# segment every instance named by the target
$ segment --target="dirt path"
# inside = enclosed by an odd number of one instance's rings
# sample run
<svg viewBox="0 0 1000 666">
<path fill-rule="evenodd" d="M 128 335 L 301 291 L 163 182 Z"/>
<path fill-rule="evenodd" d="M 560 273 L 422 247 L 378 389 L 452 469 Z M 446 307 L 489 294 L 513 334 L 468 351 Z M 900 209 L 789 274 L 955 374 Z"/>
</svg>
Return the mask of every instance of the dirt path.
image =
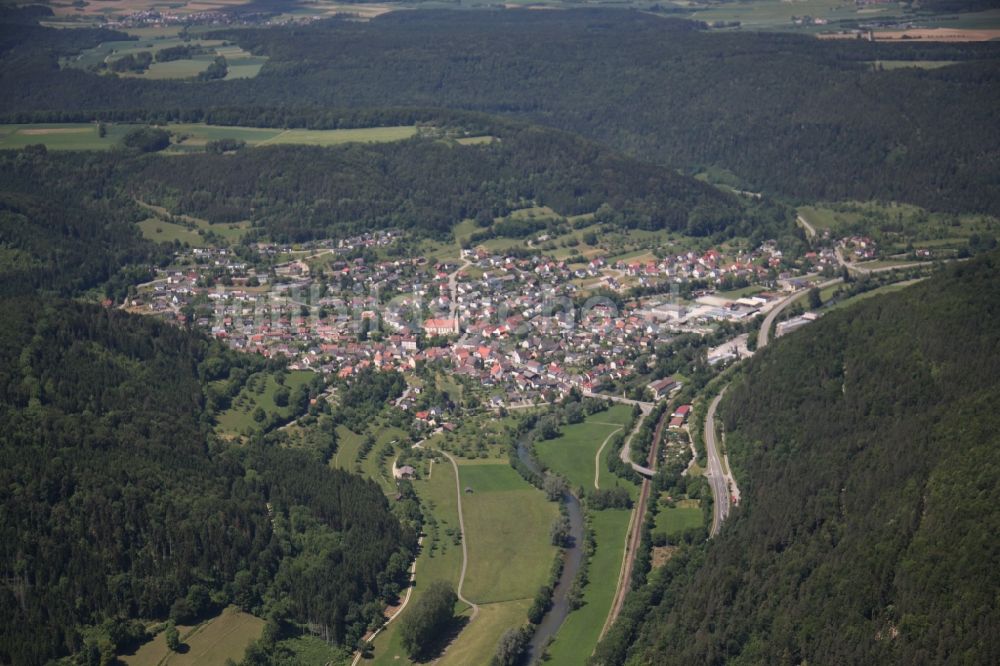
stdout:
<svg viewBox="0 0 1000 666">
<path fill-rule="evenodd" d="M 595 455 L 595 474 L 594 483 L 595 489 L 600 489 L 599 482 L 601 455 L 605 447 L 613 436 L 622 430 L 622 426 L 618 428 L 610 433 L 599 448 Z M 613 425 L 612 423 L 607 425 Z"/>
<path fill-rule="evenodd" d="M 457 597 L 472 608 L 472 614 L 470 617 L 470 622 L 474 620 L 478 614 L 479 610 L 479 606 L 464 597 L 462 591 L 466 574 L 468 561 L 467 534 L 464 525 L 464 521 L 462 507 L 462 491 L 458 466 L 454 458 L 447 452 L 441 451 L 448 459 L 452 464 L 455 474 L 457 498 L 457 506 L 462 542 L 463 559 L 461 571 L 456 591 Z"/>
</svg>

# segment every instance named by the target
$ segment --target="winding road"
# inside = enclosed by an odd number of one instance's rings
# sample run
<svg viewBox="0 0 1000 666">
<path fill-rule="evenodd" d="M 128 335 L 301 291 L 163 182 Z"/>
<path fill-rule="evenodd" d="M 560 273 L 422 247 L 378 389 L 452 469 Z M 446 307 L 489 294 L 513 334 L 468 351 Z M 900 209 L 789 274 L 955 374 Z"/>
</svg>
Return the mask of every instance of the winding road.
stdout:
<svg viewBox="0 0 1000 666">
<path fill-rule="evenodd" d="M 595 472 L 594 483 L 595 489 L 600 489 L 599 482 L 601 455 L 605 447 L 614 435 L 621 431 L 621 426 L 609 434 L 599 448 L 595 455 Z"/>
</svg>

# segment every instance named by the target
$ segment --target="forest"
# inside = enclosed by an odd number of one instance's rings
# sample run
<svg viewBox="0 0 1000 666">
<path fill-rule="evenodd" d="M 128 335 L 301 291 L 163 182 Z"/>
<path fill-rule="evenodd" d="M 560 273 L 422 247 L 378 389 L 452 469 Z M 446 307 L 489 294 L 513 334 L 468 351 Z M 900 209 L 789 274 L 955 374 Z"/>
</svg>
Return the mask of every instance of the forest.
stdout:
<svg viewBox="0 0 1000 666">
<path fill-rule="evenodd" d="M 0 329 L 0 458 L 0 568 L 0 663 L 39 664 L 70 653 L 112 655 L 145 639 L 145 629 L 133 621 L 169 618 L 189 623 L 232 603 L 282 624 L 312 624 L 331 642 L 351 644 L 382 611 L 381 598 L 392 598 L 402 584 L 415 548 L 415 534 L 399 524 L 377 484 L 332 468 L 303 451 L 256 445 L 241 450 L 228 447 L 213 436 L 202 388 L 208 369 L 229 366 L 232 372 L 251 360 L 165 323 L 74 302 L 35 296 L 3 299 L 4 324 Z"/>
<path fill-rule="evenodd" d="M 1000 308 L 1000 254 L 993 253 L 957 266 L 893 296 L 874 298 L 852 309 L 831 313 L 805 331 L 778 340 L 744 369 L 722 403 L 726 441 L 744 499 L 718 537 L 673 559 L 656 581 L 638 594 L 592 660 L 596 664 L 996 663 L 1000 658 L 994 630 L 1000 623 L 994 592 L 1000 587 L 1000 549 L 994 536 L 1000 527 L 1000 471 L 996 457 L 1000 417 L 995 407 L 1000 371 L 1000 336 L 994 324 Z"/>
<path fill-rule="evenodd" d="M 29 37 L 10 36 L 0 61 L 0 86 L 12 93 L 0 101 L 0 113 L 12 120 L 95 117 L 203 117 L 227 108 L 244 123 L 320 126 L 342 115 L 328 109 L 449 108 L 512 116 L 581 134 L 648 161 L 686 170 L 712 166 L 732 171 L 746 185 L 798 199 L 879 199 L 911 202 L 933 210 L 999 213 L 1000 161 L 995 116 L 1000 94 L 995 44 L 894 44 L 825 42 L 806 36 L 766 33 L 705 31 L 701 24 L 624 10 L 557 11 L 395 12 L 366 23 L 333 20 L 302 26 L 216 33 L 270 59 L 255 79 L 219 82 L 141 81 L 57 68 L 58 56 L 108 37 L 96 32 L 69 36 L 37 27 Z M 870 64 L 880 59 L 956 61 L 954 65 L 930 70 L 907 68 L 879 71 Z"/>
<path fill-rule="evenodd" d="M 94 239 L 121 252 L 87 253 L 106 264 L 85 269 L 90 281 L 110 278 L 111 266 L 126 263 L 152 263 L 163 257 L 141 241 L 129 222 L 144 218 L 135 199 L 219 223 L 252 219 L 254 236 L 285 242 L 341 237 L 377 228 L 400 228 L 421 236 L 450 237 L 452 227 L 465 218 L 476 218 L 488 226 L 494 218 L 526 205 L 548 205 L 564 216 L 602 211 L 602 219 L 620 226 L 652 230 L 668 229 L 696 236 L 753 235 L 758 240 L 796 234 L 789 210 L 766 202 L 746 202 L 686 176 L 624 156 L 592 142 L 558 131 L 499 122 L 494 128 L 500 140 L 488 144 L 465 145 L 432 136 L 390 144 L 356 144 L 337 147 L 274 146 L 240 150 L 234 154 L 211 152 L 166 157 L 120 150 L 103 153 L 54 154 L 41 149 L 0 153 L 0 196 L 10 197 L 8 229 L 3 236 L 13 252 L 20 252 L 20 279 L 41 287 L 49 274 L 32 272 L 41 264 L 65 263 L 48 248 L 37 234 L 52 235 L 49 222 L 61 208 L 80 212 L 53 226 L 65 236 L 82 239 L 90 235 L 67 225 L 93 224 L 92 210 L 104 217 Z M 73 194 L 83 190 L 95 194 L 83 203 Z M 46 197 L 50 191 L 66 195 L 64 201 Z M 69 244 L 65 252 L 82 251 L 85 247 Z M 66 279 L 63 269 L 53 273 Z"/>
</svg>

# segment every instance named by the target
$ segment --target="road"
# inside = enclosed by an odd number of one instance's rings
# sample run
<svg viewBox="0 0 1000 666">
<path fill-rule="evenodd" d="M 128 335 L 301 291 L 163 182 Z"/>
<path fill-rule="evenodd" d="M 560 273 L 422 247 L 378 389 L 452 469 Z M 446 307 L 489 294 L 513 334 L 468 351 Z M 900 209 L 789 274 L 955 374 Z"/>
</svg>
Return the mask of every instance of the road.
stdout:
<svg viewBox="0 0 1000 666">
<path fill-rule="evenodd" d="M 810 239 L 815 238 L 816 234 L 815 228 L 800 214 L 797 217 L 797 221 L 805 230 L 807 234 Z"/>
<path fill-rule="evenodd" d="M 704 474 L 705 478 L 709 481 L 713 496 L 713 518 L 710 533 L 710 537 L 717 535 L 724 520 L 728 517 L 734 497 L 739 497 L 735 482 L 727 463 L 724 467 L 716 439 L 715 413 L 720 402 L 728 386 L 726 386 L 712 401 L 707 412 L 703 431 L 708 461 L 708 467 Z"/>
<path fill-rule="evenodd" d="M 766 347 L 770 339 L 770 334 L 774 321 L 780 313 L 795 301 L 808 293 L 809 290 L 803 289 L 795 292 L 780 301 L 766 316 L 758 334 L 757 347 L 758 350 Z M 835 278 L 819 284 L 817 288 L 822 289 L 827 287 L 842 282 L 842 278 Z"/>
<path fill-rule="evenodd" d="M 600 635 L 601 640 L 619 615 L 628 592 L 631 586 L 631 580 L 635 557 L 641 544 L 642 532 L 642 524 L 645 518 L 647 505 L 651 491 L 652 484 L 649 478 L 643 478 L 638 499 L 630 519 L 624 557 L 619 576 L 616 594 Z M 649 468 L 654 468 L 659 444 L 663 429 L 670 417 L 670 413 L 665 411 L 657 425 L 647 461 Z"/>
</svg>

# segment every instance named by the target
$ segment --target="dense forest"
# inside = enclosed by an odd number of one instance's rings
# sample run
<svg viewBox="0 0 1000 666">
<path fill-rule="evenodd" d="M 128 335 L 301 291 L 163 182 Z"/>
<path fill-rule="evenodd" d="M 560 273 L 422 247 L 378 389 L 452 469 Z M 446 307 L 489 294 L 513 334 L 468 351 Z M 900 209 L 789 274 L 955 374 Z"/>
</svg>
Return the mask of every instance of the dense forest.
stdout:
<svg viewBox="0 0 1000 666">
<path fill-rule="evenodd" d="M 35 297 L 3 300 L 4 324 L 0 329 L 0 424 L 0 571 L 0 663 L 34 664 L 81 650 L 112 654 L 143 638 L 144 630 L 134 619 L 170 618 L 187 623 L 230 603 L 283 622 L 311 623 L 330 641 L 353 643 L 383 608 L 376 600 L 397 590 L 416 544 L 412 531 L 400 526 L 380 489 L 370 481 L 327 467 L 304 452 L 257 445 L 239 451 L 225 447 L 212 436 L 202 390 L 207 368 L 239 364 L 241 358 L 207 341 L 160 322 L 75 303 Z"/>
<path fill-rule="evenodd" d="M 496 142 L 469 146 L 433 136 L 389 144 L 356 144 L 337 147 L 276 146 L 244 149 L 232 154 L 203 153 L 165 157 L 121 150 L 104 153 L 55 154 L 40 150 L 0 153 L 0 204 L 10 203 L 0 211 L 0 233 L 20 280 L 43 287 L 47 276 L 67 280 L 66 271 L 44 272 L 43 266 L 74 265 L 60 254 L 78 252 L 87 268 L 76 269 L 83 284 L 109 279 L 113 266 L 162 260 L 128 223 L 144 218 L 134 199 L 219 223 L 252 219 L 256 235 L 288 242 L 342 236 L 378 228 L 398 227 L 425 236 L 447 237 L 459 221 L 473 217 L 488 226 L 494 218 L 524 205 L 548 205 L 563 216 L 600 211 L 604 221 L 625 227 L 674 230 L 693 235 L 753 236 L 756 241 L 796 234 L 790 213 L 767 202 L 745 201 L 668 169 L 643 163 L 562 131 L 495 122 Z M 101 243 L 113 251 L 91 252 Z M 93 193 L 80 202 L 79 191 Z"/>
<path fill-rule="evenodd" d="M 0 69 L 0 87 L 11 92 L 0 101 L 0 112 L 13 119 L 91 117 L 102 111 L 109 115 L 203 117 L 223 108 L 245 108 L 242 122 L 321 125 L 330 108 L 442 107 L 516 116 L 588 136 L 649 161 L 685 169 L 713 165 L 733 171 L 749 185 L 799 198 L 904 200 L 933 209 L 999 213 L 1000 162 L 995 110 L 1000 102 L 995 44 L 896 44 L 823 42 L 803 35 L 706 32 L 700 24 L 625 11 L 595 10 L 564 12 L 397 12 L 366 23 L 332 20 L 305 27 L 242 30 L 218 33 L 270 58 L 258 77 L 249 80 L 201 83 L 123 79 L 58 68 L 57 55 L 81 46 L 87 37 L 48 33 L 10 39 Z M 871 64 L 879 60 L 947 60 L 958 64 L 931 70 L 908 68 L 880 71 Z"/>
<path fill-rule="evenodd" d="M 1000 550 L 995 535 L 1000 527 L 998 378 L 1000 374 L 1000 333 L 994 325 L 1000 312 L 1000 254 L 994 253 L 961 265 L 898 294 L 871 299 L 852 309 L 829 314 L 814 326 L 775 342 L 743 371 L 722 403 L 727 442 L 744 499 L 719 536 L 706 546 L 673 559 L 657 582 L 639 594 L 595 657 L 594 663 L 720 664 L 887 663 L 997 663 L 1000 659 L 996 630 L 1000 623 L 995 593 L 1000 587 Z"/>
</svg>

